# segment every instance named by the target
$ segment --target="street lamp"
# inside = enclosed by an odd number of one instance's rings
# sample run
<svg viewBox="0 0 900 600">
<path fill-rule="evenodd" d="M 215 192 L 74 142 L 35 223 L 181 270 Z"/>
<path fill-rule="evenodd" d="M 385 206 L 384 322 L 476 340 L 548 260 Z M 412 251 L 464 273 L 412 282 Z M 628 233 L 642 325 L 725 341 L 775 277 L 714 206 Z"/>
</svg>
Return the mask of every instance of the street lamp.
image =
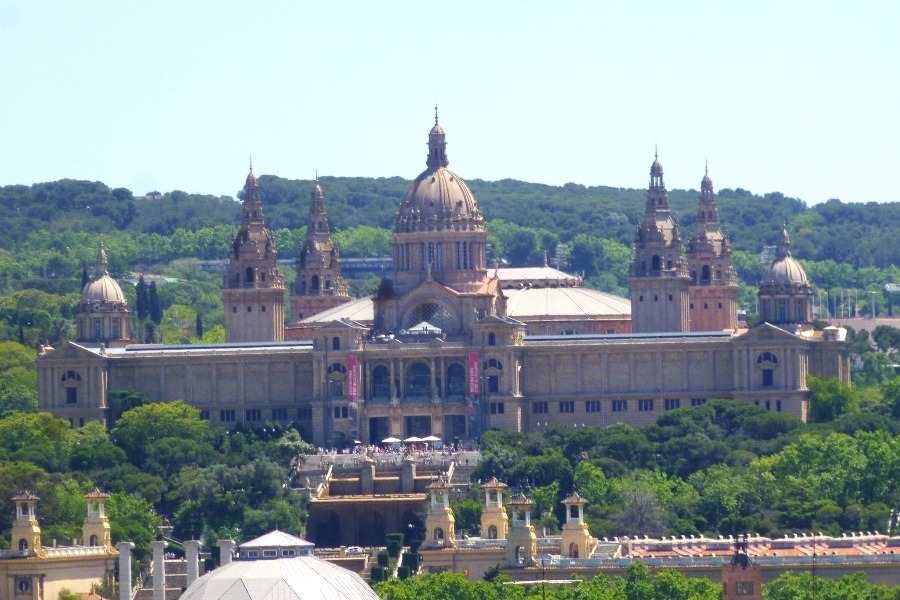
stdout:
<svg viewBox="0 0 900 600">
<path fill-rule="evenodd" d="M 876 300 L 876 291 L 869 291 L 867 292 L 871 297 L 871 303 L 870 307 L 872 312 L 872 316 L 873 320 L 877 318 L 877 308 L 875 300 Z"/>
</svg>

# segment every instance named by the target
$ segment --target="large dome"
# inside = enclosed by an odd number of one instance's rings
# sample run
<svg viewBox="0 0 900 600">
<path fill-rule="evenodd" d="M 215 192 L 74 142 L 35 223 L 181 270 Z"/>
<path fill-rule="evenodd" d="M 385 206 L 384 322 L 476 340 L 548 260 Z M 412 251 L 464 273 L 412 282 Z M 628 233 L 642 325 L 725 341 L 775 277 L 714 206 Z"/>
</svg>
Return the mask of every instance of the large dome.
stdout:
<svg viewBox="0 0 900 600">
<path fill-rule="evenodd" d="M 109 305 L 120 306 L 126 302 L 121 286 L 109 275 L 107 268 L 107 256 L 102 243 L 98 253 L 94 279 L 85 284 L 82 290 L 81 303 L 87 305 Z"/>
<path fill-rule="evenodd" d="M 482 214 L 473 195 L 464 181 L 458 175 L 448 168 L 449 162 L 446 151 L 446 140 L 444 131 L 438 123 L 436 115 L 434 126 L 429 133 L 427 165 L 427 169 L 417 177 L 408 189 L 400 205 L 395 222 L 395 233 L 421 232 L 451 230 L 459 231 L 474 230 L 482 231 L 484 227 Z"/>
<path fill-rule="evenodd" d="M 462 230 L 483 228 L 483 218 L 473 195 L 464 181 L 452 171 L 444 166 L 424 171 L 412 184 L 406 193 L 396 216 L 395 233 L 430 231 L 438 231 L 446 229 Z"/>
<path fill-rule="evenodd" d="M 264 560 L 237 560 L 221 567 L 201 577 L 187 588 L 179 600 L 357 600 L 377 600 L 378 596 L 358 574 L 313 556 L 297 556 L 299 557 Z"/>
</svg>

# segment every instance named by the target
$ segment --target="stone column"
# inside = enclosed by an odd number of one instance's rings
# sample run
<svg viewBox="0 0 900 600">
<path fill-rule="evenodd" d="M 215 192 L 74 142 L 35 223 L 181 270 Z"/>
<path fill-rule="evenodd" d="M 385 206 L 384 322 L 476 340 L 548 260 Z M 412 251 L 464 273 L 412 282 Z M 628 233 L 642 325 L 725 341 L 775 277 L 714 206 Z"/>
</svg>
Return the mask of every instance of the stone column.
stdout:
<svg viewBox="0 0 900 600">
<path fill-rule="evenodd" d="M 197 540 L 190 540 L 184 542 L 186 562 L 186 571 L 187 575 L 186 582 L 186 586 L 188 587 L 199 578 L 199 556 L 202 543 Z"/>
<path fill-rule="evenodd" d="M 166 546 L 166 541 L 153 541 L 151 544 L 153 555 L 153 600 L 165 600 L 166 579 L 165 570 L 165 557 L 164 553 Z"/>
<path fill-rule="evenodd" d="M 235 541 L 230 539 L 226 539 L 222 540 L 219 540 L 217 544 L 220 549 L 220 566 L 226 566 L 232 562 L 235 544 Z"/>
<path fill-rule="evenodd" d="M 135 546 L 132 542 L 118 542 L 115 547 L 119 552 L 119 558 L 118 562 L 119 570 L 119 600 L 131 600 L 132 586 L 132 575 L 131 571 L 132 559 L 131 552 Z"/>
</svg>

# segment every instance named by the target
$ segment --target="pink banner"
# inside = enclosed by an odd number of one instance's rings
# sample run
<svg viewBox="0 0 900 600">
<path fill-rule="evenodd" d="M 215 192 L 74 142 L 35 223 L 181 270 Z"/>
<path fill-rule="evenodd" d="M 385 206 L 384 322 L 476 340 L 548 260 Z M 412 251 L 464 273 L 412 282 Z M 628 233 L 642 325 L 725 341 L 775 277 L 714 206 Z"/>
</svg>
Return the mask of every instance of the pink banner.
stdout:
<svg viewBox="0 0 900 600">
<path fill-rule="evenodd" d="M 476 395 L 480 393 L 479 354 L 476 352 L 469 352 L 469 389 L 470 395 Z"/>
<path fill-rule="evenodd" d="M 357 356 L 350 354 L 347 358 L 348 395 L 348 397 L 351 402 L 356 402 L 358 399 L 358 381 Z"/>
</svg>

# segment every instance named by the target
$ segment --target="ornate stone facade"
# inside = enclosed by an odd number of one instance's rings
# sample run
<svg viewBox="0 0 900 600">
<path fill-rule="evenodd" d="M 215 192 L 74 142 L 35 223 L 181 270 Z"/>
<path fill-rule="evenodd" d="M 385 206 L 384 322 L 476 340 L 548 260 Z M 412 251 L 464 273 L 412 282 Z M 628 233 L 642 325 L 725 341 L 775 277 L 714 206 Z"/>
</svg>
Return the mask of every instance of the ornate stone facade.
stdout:
<svg viewBox="0 0 900 600">
<path fill-rule="evenodd" d="M 564 315 L 540 315 L 529 295 L 580 289 L 580 283 L 540 269 L 537 277 L 525 276 L 514 289 L 503 289 L 501 271 L 486 266 L 486 232 L 478 203 L 462 179 L 448 168 L 445 131 L 436 122 L 428 136 L 427 169 L 414 180 L 398 209 L 393 236 L 394 279 L 383 281 L 370 306 L 368 323 L 337 316 L 321 318 L 310 331 L 310 341 L 281 342 L 283 281 L 275 265 L 275 246 L 264 226 L 257 182 L 252 172 L 246 181 L 242 226 L 235 240 L 223 292 L 229 343 L 216 346 L 132 346 L 105 348 L 89 340 L 43 350 L 39 363 L 39 406 L 76 424 L 110 418 L 109 390 L 138 389 L 157 401 L 185 400 L 218 427 L 263 426 L 268 421 L 296 424 L 306 438 L 321 446 L 340 446 L 357 439 L 369 444 L 386 438 L 434 435 L 446 440 L 478 438 L 488 428 L 538 432 L 551 424 L 604 425 L 622 422 L 637 426 L 654 422 L 663 412 L 720 398 L 741 400 L 806 418 L 809 374 L 849 381 L 849 351 L 842 328 L 812 332 L 808 280 L 789 252 L 786 232 L 779 260 L 771 266 L 759 294 L 766 322 L 747 332 L 731 327 L 734 280 L 727 238 L 721 231 L 708 175 L 701 186 L 700 221 L 692 233 L 689 257 L 682 252 L 679 226 L 670 213 L 660 162 L 653 162 L 646 211 L 638 231 L 631 280 L 632 333 L 624 332 L 628 301 L 605 298 L 610 319 L 597 329 L 584 318 L 571 321 Z M 689 303 L 723 297 L 723 309 L 708 309 L 713 316 L 691 332 Z M 529 304 L 527 324 L 510 316 L 509 305 Z M 327 229 L 313 231 L 315 246 L 328 255 Z M 320 193 L 313 192 L 312 220 L 325 215 Z M 547 288 L 530 288 L 529 279 L 547 279 Z M 577 305 L 585 296 L 554 295 Z"/>
</svg>

